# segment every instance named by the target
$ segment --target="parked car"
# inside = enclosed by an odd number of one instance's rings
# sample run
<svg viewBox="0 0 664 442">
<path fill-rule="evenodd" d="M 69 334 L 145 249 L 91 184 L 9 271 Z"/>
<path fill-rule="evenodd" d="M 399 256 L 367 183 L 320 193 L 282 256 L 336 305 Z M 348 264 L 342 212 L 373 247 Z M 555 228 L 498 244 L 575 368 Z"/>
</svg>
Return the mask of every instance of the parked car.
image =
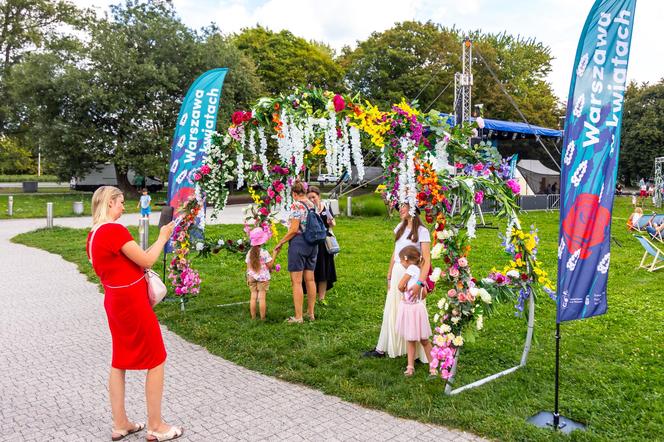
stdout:
<svg viewBox="0 0 664 442">
<path fill-rule="evenodd" d="M 117 186 L 118 182 L 114 164 L 109 163 L 99 165 L 95 168 L 91 169 L 85 176 L 80 178 L 76 177 L 72 178 L 70 182 L 70 188 L 74 190 L 87 191 L 93 191 L 102 186 L 108 185 L 113 186 Z M 150 177 L 145 177 L 145 187 L 151 192 L 155 192 L 163 189 L 164 185 L 162 181 L 156 178 Z M 129 183 L 134 183 L 136 173 L 132 170 L 128 171 L 127 176 Z"/>
<path fill-rule="evenodd" d="M 317 181 L 320 183 L 336 183 L 339 179 L 339 177 L 333 174 L 321 174 L 317 177 Z"/>
</svg>

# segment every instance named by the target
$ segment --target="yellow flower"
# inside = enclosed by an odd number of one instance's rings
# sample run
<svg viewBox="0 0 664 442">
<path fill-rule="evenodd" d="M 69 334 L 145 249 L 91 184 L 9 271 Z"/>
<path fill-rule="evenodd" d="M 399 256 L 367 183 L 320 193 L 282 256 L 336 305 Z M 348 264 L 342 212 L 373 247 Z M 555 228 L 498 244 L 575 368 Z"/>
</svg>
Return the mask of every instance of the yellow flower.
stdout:
<svg viewBox="0 0 664 442">
<path fill-rule="evenodd" d="M 419 112 L 410 106 L 405 100 L 405 98 L 402 98 L 402 102 L 397 105 L 396 104 L 394 105 L 400 108 L 404 111 L 409 114 L 409 116 L 415 115 L 415 116 L 419 115 Z"/>
</svg>

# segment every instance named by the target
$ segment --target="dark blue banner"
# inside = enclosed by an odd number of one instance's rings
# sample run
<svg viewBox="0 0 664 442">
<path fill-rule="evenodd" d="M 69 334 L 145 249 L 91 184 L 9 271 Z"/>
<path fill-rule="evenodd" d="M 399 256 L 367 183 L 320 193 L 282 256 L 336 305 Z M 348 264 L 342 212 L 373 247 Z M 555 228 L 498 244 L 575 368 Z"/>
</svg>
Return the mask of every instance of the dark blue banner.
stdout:
<svg viewBox="0 0 664 442">
<path fill-rule="evenodd" d="M 228 68 L 218 68 L 206 72 L 195 80 L 189 89 L 181 107 L 173 139 L 168 182 L 168 203 L 176 210 L 185 202 L 193 196 L 195 191 L 195 185 L 190 176 L 191 171 L 201 167 L 206 150 L 211 145 L 211 136 L 216 130 L 217 117 L 223 82 Z"/>
<path fill-rule="evenodd" d="M 558 253 L 557 322 L 586 318 L 606 313 L 607 308 L 607 283 L 610 258 L 610 226 L 619 153 L 622 115 L 628 63 L 634 19 L 636 0 L 596 0 L 585 23 L 578 46 L 568 99 L 563 144 L 561 182 L 560 232 Z"/>
</svg>

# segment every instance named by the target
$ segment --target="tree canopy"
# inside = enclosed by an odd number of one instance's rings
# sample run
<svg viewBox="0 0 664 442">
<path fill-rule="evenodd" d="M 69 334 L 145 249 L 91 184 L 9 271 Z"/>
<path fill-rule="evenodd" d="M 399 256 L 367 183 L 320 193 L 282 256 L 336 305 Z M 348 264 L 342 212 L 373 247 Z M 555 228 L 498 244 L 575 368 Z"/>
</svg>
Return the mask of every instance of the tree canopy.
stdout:
<svg viewBox="0 0 664 442">
<path fill-rule="evenodd" d="M 623 114 L 620 161 L 619 166 L 619 175 L 624 176 L 626 183 L 634 183 L 641 178 L 654 178 L 652 174 L 654 165 L 654 159 L 659 156 L 664 156 L 664 78 L 654 85 L 630 83 L 626 91 Z"/>
<path fill-rule="evenodd" d="M 31 55 L 17 68 L 11 84 L 13 93 L 24 98 L 24 125 L 44 145 L 48 157 L 56 168 L 55 172 L 63 178 L 85 174 L 93 165 L 113 161 L 121 184 L 130 168 L 145 174 L 166 175 L 170 153 L 170 140 L 183 96 L 196 77 L 208 69 L 220 66 L 231 68 L 224 87 L 220 121 L 225 120 L 234 108 L 256 98 L 261 88 L 251 61 L 219 35 L 215 28 L 208 28 L 198 33 L 186 27 L 177 17 L 171 3 L 153 1 L 145 3 L 129 2 L 123 6 L 112 6 L 112 17 L 92 22 L 88 28 L 90 40 L 75 52 L 58 53 L 52 52 Z"/>
<path fill-rule="evenodd" d="M 322 43 L 314 42 L 309 42 L 302 38 L 294 36 L 290 31 L 274 32 L 260 26 L 253 28 L 245 29 L 240 33 L 232 37 L 232 41 L 241 51 L 252 59 L 256 66 L 256 71 L 263 84 L 266 91 L 270 94 L 277 94 L 288 91 L 297 86 L 311 84 L 328 89 L 339 90 L 342 84 L 343 72 L 342 67 L 334 61 L 332 49 Z"/>
<path fill-rule="evenodd" d="M 411 100 L 417 98 L 423 107 L 452 112 L 454 97 L 454 73 L 461 71 L 461 47 L 464 36 L 457 28 L 446 28 L 430 22 L 405 21 L 383 32 L 375 32 L 366 40 L 359 43 L 356 49 L 344 48 L 340 62 L 346 71 L 346 79 L 351 90 L 357 90 L 372 100 L 383 105 L 389 105 L 405 97 Z M 484 60 L 519 106 L 530 122 L 543 125 L 555 125 L 557 121 L 557 101 L 546 78 L 551 69 L 551 56 L 549 48 L 532 39 L 525 39 L 505 34 L 486 34 L 476 31 L 469 35 L 473 42 L 473 72 L 474 76 L 473 103 L 483 103 L 487 117 L 521 121 L 520 117 L 480 59 Z"/>
</svg>

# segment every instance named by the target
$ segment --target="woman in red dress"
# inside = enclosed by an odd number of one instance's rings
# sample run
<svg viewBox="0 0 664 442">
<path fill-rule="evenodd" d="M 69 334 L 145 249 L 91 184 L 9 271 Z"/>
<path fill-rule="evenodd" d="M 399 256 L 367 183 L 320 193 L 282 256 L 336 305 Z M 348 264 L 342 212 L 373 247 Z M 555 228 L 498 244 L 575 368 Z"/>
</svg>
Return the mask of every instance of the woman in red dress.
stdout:
<svg viewBox="0 0 664 442">
<path fill-rule="evenodd" d="M 112 440 L 116 441 L 143 429 L 145 425 L 130 422 L 125 411 L 125 370 L 147 370 L 146 383 L 146 397 L 148 416 L 147 428 L 148 440 L 161 441 L 174 439 L 182 435 L 182 428 L 169 425 L 162 421 L 161 411 L 166 353 L 157 318 L 149 302 L 144 271 L 155 263 L 173 231 L 174 222 L 161 228 L 157 241 L 145 251 L 135 242 L 126 227 L 116 222 L 124 211 L 124 196 L 120 190 L 111 186 L 103 186 L 96 191 L 92 198 L 93 226 L 88 238 L 87 247 L 88 256 L 104 288 L 104 304 L 111 334 L 113 351 L 109 383 L 109 391 L 113 421 Z"/>
</svg>

